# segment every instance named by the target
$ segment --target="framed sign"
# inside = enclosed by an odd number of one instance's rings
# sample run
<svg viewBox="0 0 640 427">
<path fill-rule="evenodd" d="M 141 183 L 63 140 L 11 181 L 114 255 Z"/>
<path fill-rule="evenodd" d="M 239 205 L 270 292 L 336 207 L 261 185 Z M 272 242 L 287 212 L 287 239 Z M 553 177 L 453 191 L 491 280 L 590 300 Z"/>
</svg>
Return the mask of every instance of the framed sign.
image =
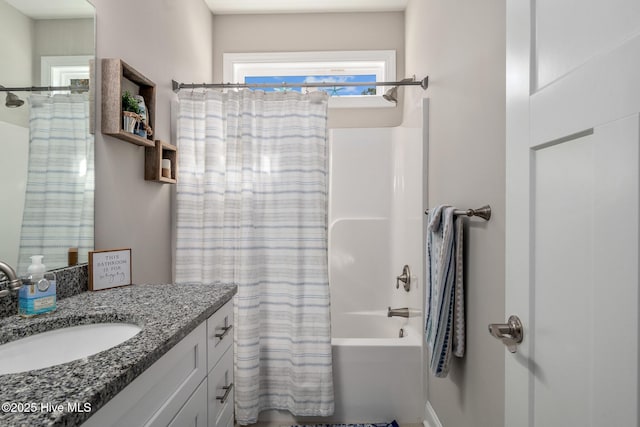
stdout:
<svg viewBox="0 0 640 427">
<path fill-rule="evenodd" d="M 95 291 L 122 286 L 131 285 L 132 283 L 131 276 L 131 248 L 127 249 L 117 249 L 94 251 L 89 251 L 89 276 L 88 280 L 89 284 L 89 290 Z"/>
</svg>

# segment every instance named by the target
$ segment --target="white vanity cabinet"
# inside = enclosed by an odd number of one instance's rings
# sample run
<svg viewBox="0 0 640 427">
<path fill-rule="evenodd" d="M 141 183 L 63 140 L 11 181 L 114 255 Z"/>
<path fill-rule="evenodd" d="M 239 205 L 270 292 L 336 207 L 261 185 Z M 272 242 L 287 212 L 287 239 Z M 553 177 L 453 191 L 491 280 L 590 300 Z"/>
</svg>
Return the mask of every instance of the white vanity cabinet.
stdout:
<svg viewBox="0 0 640 427">
<path fill-rule="evenodd" d="M 231 300 L 184 338 L 86 421 L 82 426 L 89 427 L 120 426 L 124 427 L 139 426 L 175 426 L 220 427 L 233 426 L 233 332 L 232 328 L 233 316 L 233 301 Z"/>
<path fill-rule="evenodd" d="M 208 359 L 207 364 L 208 380 L 208 427 L 220 427 L 233 426 L 234 387 L 233 382 L 233 303 L 228 303 L 207 320 L 207 330 L 208 334 L 207 341 Z"/>
</svg>

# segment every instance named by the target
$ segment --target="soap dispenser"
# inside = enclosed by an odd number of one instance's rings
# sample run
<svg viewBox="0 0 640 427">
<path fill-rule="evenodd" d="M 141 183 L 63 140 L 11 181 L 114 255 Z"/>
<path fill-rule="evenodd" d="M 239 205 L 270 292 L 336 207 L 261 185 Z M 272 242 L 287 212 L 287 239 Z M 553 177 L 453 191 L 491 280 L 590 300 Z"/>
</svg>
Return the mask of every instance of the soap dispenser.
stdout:
<svg viewBox="0 0 640 427">
<path fill-rule="evenodd" d="M 28 275 L 24 285 L 20 288 L 18 300 L 18 313 L 24 317 L 30 317 L 56 310 L 56 282 L 54 273 L 47 273 L 45 265 L 42 263 L 43 255 L 35 255 L 31 257 L 32 264 L 27 269 Z"/>
<path fill-rule="evenodd" d="M 45 266 L 42 262 L 43 256 L 41 255 L 35 255 L 30 257 L 32 263 L 29 266 L 27 270 L 28 275 L 31 276 L 31 282 L 35 283 L 44 278 Z"/>
</svg>

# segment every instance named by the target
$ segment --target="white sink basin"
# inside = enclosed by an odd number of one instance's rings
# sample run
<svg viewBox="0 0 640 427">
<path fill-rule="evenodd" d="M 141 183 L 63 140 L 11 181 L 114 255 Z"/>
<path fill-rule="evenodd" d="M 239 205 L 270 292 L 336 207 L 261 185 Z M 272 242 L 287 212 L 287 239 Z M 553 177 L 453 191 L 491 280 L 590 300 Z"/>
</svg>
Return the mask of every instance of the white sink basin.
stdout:
<svg viewBox="0 0 640 427">
<path fill-rule="evenodd" d="M 131 338 L 141 331 L 140 327 L 134 324 L 124 323 L 98 323 L 62 328 L 40 333 L 0 345 L 0 374 L 16 373 L 58 365 L 89 356 L 111 348 Z"/>
</svg>

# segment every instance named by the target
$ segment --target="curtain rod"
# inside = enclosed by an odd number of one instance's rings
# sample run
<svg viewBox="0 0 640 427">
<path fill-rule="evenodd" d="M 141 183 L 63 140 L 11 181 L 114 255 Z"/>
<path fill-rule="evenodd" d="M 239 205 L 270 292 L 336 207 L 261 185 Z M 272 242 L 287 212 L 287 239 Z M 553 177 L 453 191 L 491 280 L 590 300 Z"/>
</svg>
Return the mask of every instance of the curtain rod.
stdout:
<svg viewBox="0 0 640 427">
<path fill-rule="evenodd" d="M 172 87 L 174 92 L 178 92 L 182 89 L 211 88 L 289 88 L 328 87 L 342 87 L 365 86 L 401 86 L 420 85 L 424 91 L 428 88 L 428 76 L 421 80 L 416 80 L 415 77 L 393 82 L 354 82 L 350 83 L 346 82 L 342 83 L 323 82 L 313 83 L 279 83 L 274 84 L 266 83 L 257 83 L 253 84 L 241 83 L 189 83 L 191 84 L 182 83 L 172 80 Z"/>
<path fill-rule="evenodd" d="M 88 91 L 90 90 L 88 86 L 40 86 L 18 87 L 6 87 L 0 86 L 0 92 L 21 92 L 44 91 L 60 91 L 65 90 L 84 91 Z"/>
</svg>

